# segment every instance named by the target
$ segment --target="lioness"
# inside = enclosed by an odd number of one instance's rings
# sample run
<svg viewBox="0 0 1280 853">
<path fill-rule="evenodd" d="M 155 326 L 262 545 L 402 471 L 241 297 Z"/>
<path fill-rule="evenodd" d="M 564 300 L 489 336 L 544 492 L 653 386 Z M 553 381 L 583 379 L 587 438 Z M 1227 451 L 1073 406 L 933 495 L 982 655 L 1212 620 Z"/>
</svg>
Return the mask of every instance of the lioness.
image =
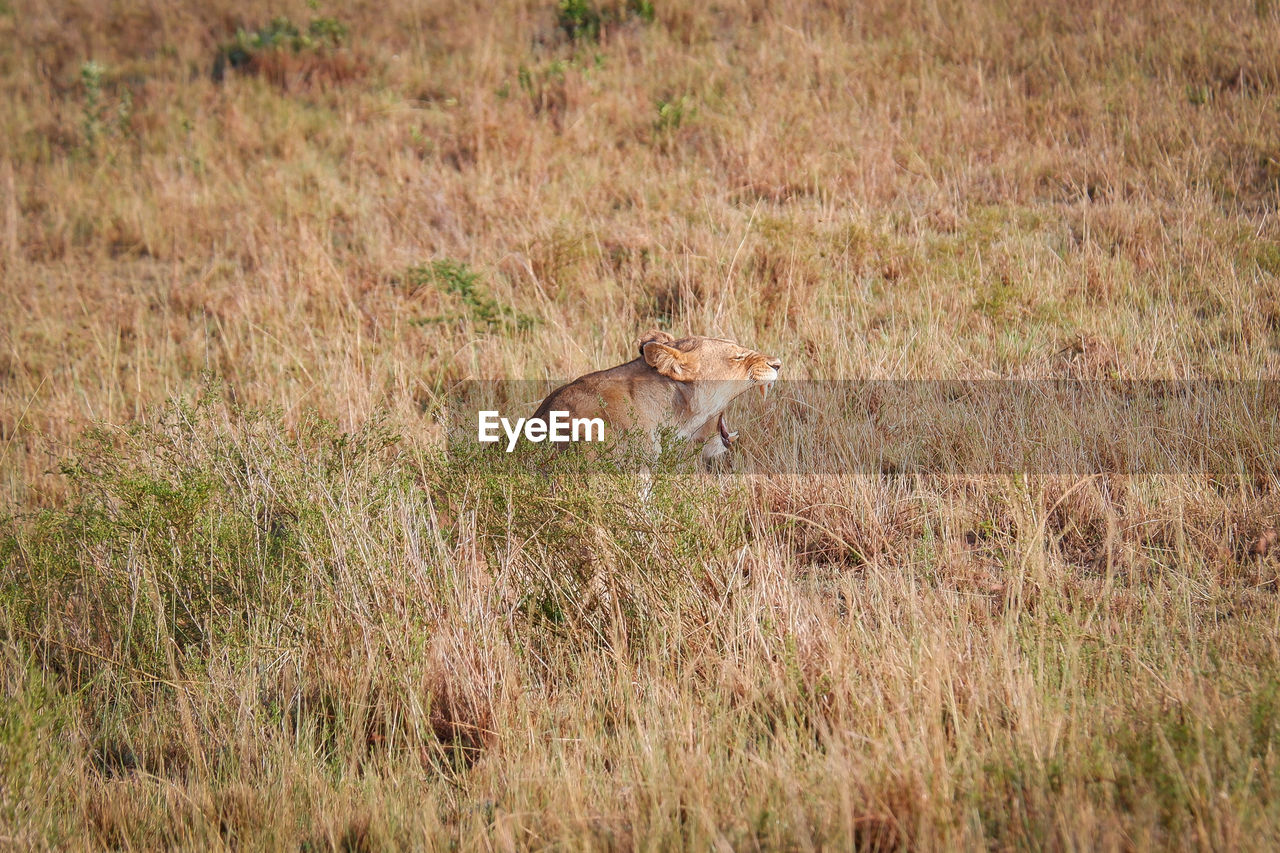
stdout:
<svg viewBox="0 0 1280 853">
<path fill-rule="evenodd" d="M 588 374 L 552 392 L 543 400 L 534 417 L 546 419 L 552 411 L 568 411 L 570 418 L 603 418 L 611 435 L 626 433 L 645 435 L 656 444 L 663 429 L 671 429 L 677 437 L 702 446 L 701 457 L 708 466 L 728 451 L 738 434 L 729 430 L 723 411 L 732 400 L 754 386 L 766 397 L 769 386 L 777 379 L 782 360 L 753 351 L 727 339 L 693 336 L 677 339 L 663 331 L 649 330 L 638 341 L 639 358 L 618 366 Z"/>
</svg>

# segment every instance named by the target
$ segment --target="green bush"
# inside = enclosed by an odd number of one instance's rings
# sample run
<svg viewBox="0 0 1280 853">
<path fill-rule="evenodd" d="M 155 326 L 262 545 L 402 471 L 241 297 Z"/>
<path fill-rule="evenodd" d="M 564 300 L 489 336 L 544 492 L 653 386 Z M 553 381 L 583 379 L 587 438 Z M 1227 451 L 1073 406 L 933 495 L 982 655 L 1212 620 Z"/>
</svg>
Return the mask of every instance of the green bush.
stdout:
<svg viewBox="0 0 1280 853">
<path fill-rule="evenodd" d="M 286 50 L 295 54 L 306 52 L 319 52 L 340 47 L 346 39 L 348 32 L 346 25 L 333 17 L 319 17 L 311 19 L 304 30 L 287 18 L 282 16 L 274 18 L 266 25 L 255 30 L 238 29 L 232 40 L 220 46 L 214 65 L 214 79 L 221 79 L 227 67 L 238 69 L 249 67 L 256 57 L 267 52 Z"/>
<path fill-rule="evenodd" d="M 652 23 L 655 15 L 653 4 L 647 0 L 628 0 L 618 3 L 607 3 L 602 6 L 588 0 L 559 0 L 557 21 L 560 28 L 572 41 L 599 41 L 604 27 L 633 19 Z"/>
<path fill-rule="evenodd" d="M 410 291 L 430 286 L 460 303 L 460 311 L 424 318 L 413 321 L 419 325 L 453 324 L 461 322 L 482 327 L 488 330 L 525 331 L 536 325 L 536 319 L 497 302 L 480 285 L 480 275 L 465 264 L 447 259 L 440 259 L 424 265 L 416 265 L 409 268 L 396 280 Z"/>
</svg>

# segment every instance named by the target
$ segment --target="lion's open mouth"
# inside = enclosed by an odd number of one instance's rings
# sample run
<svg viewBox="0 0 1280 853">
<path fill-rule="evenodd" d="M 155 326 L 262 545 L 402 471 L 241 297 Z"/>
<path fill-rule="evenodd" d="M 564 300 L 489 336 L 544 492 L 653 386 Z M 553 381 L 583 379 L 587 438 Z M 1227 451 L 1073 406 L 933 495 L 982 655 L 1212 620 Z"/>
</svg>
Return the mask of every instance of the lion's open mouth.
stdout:
<svg viewBox="0 0 1280 853">
<path fill-rule="evenodd" d="M 723 446 L 729 448 L 738 437 L 738 433 L 730 429 L 723 411 L 719 416 L 717 427 Z M 753 380 L 761 396 L 762 400 L 767 400 L 768 396 L 773 384 L 774 380 Z"/>
<path fill-rule="evenodd" d="M 720 413 L 718 420 L 718 431 L 723 445 L 727 450 L 737 438 L 737 433 L 730 431 L 724 414 Z"/>
</svg>

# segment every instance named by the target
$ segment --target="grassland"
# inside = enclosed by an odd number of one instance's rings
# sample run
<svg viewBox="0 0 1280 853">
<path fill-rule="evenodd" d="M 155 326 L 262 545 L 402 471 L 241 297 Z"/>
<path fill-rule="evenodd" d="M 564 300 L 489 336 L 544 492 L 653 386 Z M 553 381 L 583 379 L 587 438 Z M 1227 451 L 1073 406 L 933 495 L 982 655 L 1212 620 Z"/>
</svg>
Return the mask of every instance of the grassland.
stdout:
<svg viewBox="0 0 1280 853">
<path fill-rule="evenodd" d="M 1280 848 L 1280 472 L 1091 477 L 931 475 L 660 479 L 647 506 L 624 480 L 557 489 L 445 458 L 434 413 L 450 383 L 467 378 L 563 378 L 620 361 L 644 327 L 729 336 L 782 357 L 797 378 L 1275 378 L 1280 372 L 1280 8 L 1272 3 L 878 2 L 573 2 L 273 4 L 5 0 L 0 18 L 0 847 L 446 848 L 1254 848 Z"/>
</svg>

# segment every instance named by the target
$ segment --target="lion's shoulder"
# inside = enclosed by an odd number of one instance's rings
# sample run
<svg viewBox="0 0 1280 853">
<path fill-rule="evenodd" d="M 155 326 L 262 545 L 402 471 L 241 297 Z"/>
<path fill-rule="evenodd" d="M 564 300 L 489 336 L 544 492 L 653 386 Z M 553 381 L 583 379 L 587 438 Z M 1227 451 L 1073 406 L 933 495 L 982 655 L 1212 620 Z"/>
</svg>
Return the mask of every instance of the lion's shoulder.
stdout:
<svg viewBox="0 0 1280 853">
<path fill-rule="evenodd" d="M 646 424 L 648 420 L 661 419 L 670 407 L 671 381 L 650 368 L 640 357 L 632 361 L 607 369 L 586 374 L 555 390 L 543 401 L 534 417 L 544 418 L 552 411 L 567 411 L 570 417 L 602 417 L 618 428 Z"/>
</svg>

